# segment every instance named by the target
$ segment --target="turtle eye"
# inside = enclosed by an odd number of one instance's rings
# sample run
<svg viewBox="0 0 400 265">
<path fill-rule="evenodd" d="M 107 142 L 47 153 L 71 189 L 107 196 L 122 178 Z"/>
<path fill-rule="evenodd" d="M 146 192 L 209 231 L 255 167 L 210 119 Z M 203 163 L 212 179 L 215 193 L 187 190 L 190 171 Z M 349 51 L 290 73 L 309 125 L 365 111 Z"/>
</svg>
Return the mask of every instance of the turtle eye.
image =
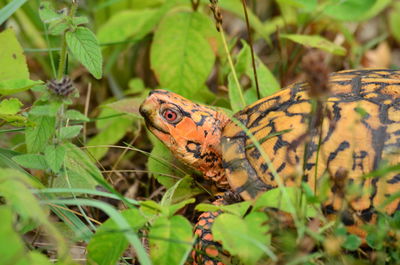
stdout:
<svg viewBox="0 0 400 265">
<path fill-rule="evenodd" d="M 181 118 L 181 114 L 176 111 L 172 109 L 165 109 L 162 113 L 163 118 L 168 122 L 171 123 L 175 123 L 179 122 Z"/>
</svg>

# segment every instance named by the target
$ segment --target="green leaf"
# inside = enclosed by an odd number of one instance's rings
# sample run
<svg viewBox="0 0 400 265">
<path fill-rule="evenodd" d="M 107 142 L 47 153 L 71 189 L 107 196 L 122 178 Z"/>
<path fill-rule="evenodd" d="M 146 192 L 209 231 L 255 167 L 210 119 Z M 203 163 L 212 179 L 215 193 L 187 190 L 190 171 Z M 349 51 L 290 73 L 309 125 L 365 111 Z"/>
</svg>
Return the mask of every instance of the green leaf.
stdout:
<svg viewBox="0 0 400 265">
<path fill-rule="evenodd" d="M 65 155 L 65 147 L 61 145 L 49 145 L 45 148 L 44 155 L 45 155 L 45 159 L 47 163 L 53 172 L 58 173 L 62 166 L 64 161 Z"/>
<path fill-rule="evenodd" d="M 94 189 L 98 183 L 98 182 L 103 180 L 103 176 L 99 170 L 92 162 L 89 158 L 86 153 L 79 149 L 78 147 L 71 143 L 68 142 L 64 144 L 65 149 L 65 153 L 64 164 L 66 171 L 62 171 L 62 174 L 58 177 L 55 178 L 54 182 L 53 187 L 64 188 L 83 188 Z"/>
<path fill-rule="evenodd" d="M 104 265 L 113 264 L 117 264 L 117 263 L 124 251 L 128 246 L 128 241 L 124 235 L 125 231 L 119 231 L 119 227 L 113 219 L 109 219 L 101 225 L 97 230 L 95 235 L 91 239 L 87 247 L 88 255 L 87 254 L 88 264 Z M 146 219 L 140 213 L 138 209 L 134 208 L 121 212 L 121 214 L 130 225 L 135 232 L 140 228 L 146 223 Z"/>
<path fill-rule="evenodd" d="M 4 23 L 14 12 L 24 4 L 27 0 L 12 0 L 14 1 L 9 1 L 7 5 L 0 9 L 0 25 Z M 2 43 L 1 41 L 0 43 Z M 0 60 L 1 62 L 1 58 Z"/>
<path fill-rule="evenodd" d="M 39 7 L 39 15 L 41 20 L 45 23 L 49 23 L 53 21 L 58 21 L 62 19 L 65 15 L 58 13 L 52 7 L 50 2 L 44 1 L 43 3 L 42 1 Z"/>
<path fill-rule="evenodd" d="M 93 157 L 93 158 L 98 160 L 102 158 L 107 152 L 109 148 L 103 146 L 111 145 L 115 144 L 124 137 L 126 133 L 132 131 L 133 127 L 133 118 L 126 115 L 124 116 L 116 117 L 108 119 L 104 119 L 96 121 L 96 127 L 102 131 L 88 141 L 86 145 L 90 147 L 89 151 Z M 104 108 L 98 118 L 119 114 L 120 113 L 112 110 L 112 109 Z M 96 147 L 100 145 L 103 147 Z"/>
<path fill-rule="evenodd" d="M 222 246 L 233 255 L 238 255 L 241 260 L 246 264 L 255 264 L 264 254 L 268 254 L 272 258 L 276 259 L 275 255 L 266 247 L 270 244 L 270 235 L 267 234 L 269 227 L 265 224 L 268 219 L 266 215 L 262 213 L 254 212 L 251 213 L 243 219 L 235 215 L 224 213 L 217 217 L 212 227 L 212 232 L 215 240 L 222 241 Z"/>
<path fill-rule="evenodd" d="M 280 36 L 285 39 L 288 39 L 305 46 L 310 47 L 317 48 L 333 54 L 340 55 L 345 55 L 346 53 L 346 49 L 339 45 L 335 44 L 328 40 L 318 35 L 311 35 L 289 34 L 281 34 Z"/>
<path fill-rule="evenodd" d="M 288 197 L 290 204 L 287 201 L 283 196 L 281 188 L 272 189 L 266 192 L 259 196 L 254 205 L 254 210 L 262 209 L 267 207 L 276 208 L 282 211 L 294 214 L 292 205 L 296 209 L 302 209 L 306 207 L 305 212 L 308 217 L 313 217 L 317 215 L 315 208 L 311 204 L 306 204 L 307 200 L 306 199 L 306 195 L 297 187 L 284 187 L 286 194 Z"/>
<path fill-rule="evenodd" d="M 75 137 L 79 134 L 83 127 L 82 125 L 77 125 L 73 126 L 65 127 L 61 128 L 60 133 L 60 138 L 63 140 L 67 139 L 71 139 Z"/>
<path fill-rule="evenodd" d="M 9 98 L 11 99 L 5 99 L 1 101 L 0 102 L 0 116 L 1 114 L 12 115 L 18 113 L 23 105 L 18 99 L 14 98 Z"/>
<path fill-rule="evenodd" d="M 362 20 L 369 11 L 375 4 L 377 0 L 353 0 L 339 1 L 333 0 L 328 3 L 323 9 L 323 13 L 335 19 L 345 21 L 357 21 Z"/>
<path fill-rule="evenodd" d="M 396 2 L 395 4 L 394 2 L 394 8 L 391 9 L 388 19 L 389 19 L 389 24 L 391 32 L 394 38 L 399 42 L 400 42 L 400 3 Z"/>
<path fill-rule="evenodd" d="M 131 37 L 136 40 L 140 39 L 147 35 L 159 21 L 161 17 L 157 11 L 152 9 L 146 9 L 142 10 L 126 10 L 116 13 L 105 23 L 99 28 L 97 35 L 100 43 L 105 43 L 125 41 L 127 39 Z"/>
<path fill-rule="evenodd" d="M 60 233 L 51 222 L 47 219 L 48 215 L 48 212 L 46 208 L 43 209 L 37 198 L 32 193 L 29 187 L 37 187 L 38 185 L 26 175 L 16 170 L 10 169 L 0 169 L 0 193 L 8 205 L 10 205 L 14 211 L 18 214 L 22 221 L 25 220 L 32 220 L 42 227 L 47 235 L 51 237 L 58 246 L 58 254 L 61 256 L 68 256 L 68 251 L 65 240 Z"/>
<path fill-rule="evenodd" d="M 74 120 L 83 121 L 87 122 L 91 120 L 90 119 L 80 112 L 76 110 L 71 109 L 66 111 L 65 116 L 67 119 Z"/>
<path fill-rule="evenodd" d="M 98 79 L 102 78 L 102 57 L 99 45 L 95 35 L 87 28 L 83 27 L 77 27 L 76 31 L 68 31 L 66 34 L 66 41 L 69 48 L 76 59 L 83 64 L 94 77 Z"/>
<path fill-rule="evenodd" d="M 26 128 L 25 133 L 27 149 L 29 153 L 38 153 L 44 150 L 47 145 L 49 140 L 53 135 L 55 131 L 55 117 L 43 116 L 32 116 L 31 121 L 35 123 L 35 126 Z"/>
<path fill-rule="evenodd" d="M 228 205 L 218 205 L 201 203 L 197 205 L 196 205 L 195 209 L 198 211 L 215 211 L 222 210 L 223 212 L 233 214 L 241 217 L 242 216 L 246 213 L 249 208 L 251 204 L 249 201 L 244 201 L 242 202 L 236 203 Z"/>
<path fill-rule="evenodd" d="M 18 79 L 29 79 L 29 74 L 27 66 L 26 61 L 22 48 L 19 43 L 12 29 L 7 29 L 0 33 L 0 40 L 1 46 L 0 61 L 3 67 L 0 67 L 0 81 Z M 0 93 L 2 93 L 1 88 L 2 87 L 0 84 Z"/>
<path fill-rule="evenodd" d="M 168 188 L 172 187 L 177 181 L 177 178 L 180 178 L 186 175 L 186 174 L 177 168 L 182 168 L 183 165 L 173 156 L 168 148 L 159 140 L 155 136 L 150 133 L 147 133 L 152 143 L 153 147 L 147 163 L 147 168 L 153 175 L 159 183 Z"/>
<path fill-rule="evenodd" d="M 346 249 L 352 251 L 353 251 L 357 250 L 360 245 L 361 245 L 362 241 L 359 237 L 353 234 L 352 234 L 348 236 L 347 236 L 345 241 L 342 246 Z"/>
<path fill-rule="evenodd" d="M 35 154 L 26 154 L 22 155 L 14 156 L 12 159 L 16 162 L 22 166 L 26 168 L 32 169 L 47 170 L 49 167 L 43 155 Z"/>
<path fill-rule="evenodd" d="M 50 104 L 35 106 L 33 106 L 31 110 L 29 112 L 30 115 L 41 116 L 46 116 L 55 117 L 61 105 L 61 102 L 51 102 Z"/>
<path fill-rule="evenodd" d="M 175 203 L 180 202 L 184 200 L 192 197 L 203 192 L 203 190 L 202 190 L 195 185 L 193 178 L 189 177 L 190 176 L 185 176 L 185 177 L 176 182 L 176 183 L 165 192 L 161 201 L 161 205 L 165 206 L 169 206 Z M 174 214 L 175 212 L 171 213 Z"/>
<path fill-rule="evenodd" d="M 149 232 L 150 254 L 153 263 L 158 265 L 183 264 L 188 256 L 192 243 L 192 227 L 188 220 L 181 216 L 174 216 L 169 219 L 166 217 L 159 217 L 154 223 Z"/>
<path fill-rule="evenodd" d="M 9 207 L 5 205 L 1 205 L 0 208 L 0 246 L 2 246 L 0 249 L 0 264 L 6 264 L 29 265 L 30 263 L 24 254 L 26 250 L 25 249 L 25 245 L 21 238 L 15 230 L 15 224 L 16 216 Z"/>
<path fill-rule="evenodd" d="M 167 87 L 173 91 L 185 96 L 193 99 L 197 92 L 204 84 L 212 69 L 215 58 L 215 54 L 212 48 L 211 44 L 216 39 L 209 33 L 215 31 L 210 19 L 200 12 L 172 12 L 163 19 L 156 32 L 154 38 L 151 48 L 151 65 L 162 87 Z"/>
<path fill-rule="evenodd" d="M 0 81 L 0 94 L 4 95 L 8 95 L 17 93 L 25 91 L 37 85 L 43 84 L 43 82 L 39 80 L 40 81 L 35 81 L 28 79 L 8 79 L 10 80 L 6 80 Z M 2 67 L 5 68 L 9 68 L 7 67 Z M 9 67 L 12 68 L 14 67 Z"/>
</svg>

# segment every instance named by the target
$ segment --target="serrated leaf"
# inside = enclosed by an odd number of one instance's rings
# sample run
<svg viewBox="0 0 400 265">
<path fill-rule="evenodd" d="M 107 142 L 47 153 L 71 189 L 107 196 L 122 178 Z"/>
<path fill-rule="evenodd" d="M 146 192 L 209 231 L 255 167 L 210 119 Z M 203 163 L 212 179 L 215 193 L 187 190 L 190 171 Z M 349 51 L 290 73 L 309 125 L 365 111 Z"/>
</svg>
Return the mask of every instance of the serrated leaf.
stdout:
<svg viewBox="0 0 400 265">
<path fill-rule="evenodd" d="M 256 212 L 251 213 L 243 219 L 235 215 L 225 213 L 217 217 L 212 227 L 212 233 L 215 240 L 220 240 L 224 248 L 229 251 L 233 255 L 238 255 L 241 260 L 246 264 L 255 264 L 263 255 L 268 254 L 274 258 L 273 252 L 268 252 L 267 244 L 268 246 L 270 243 L 270 236 L 267 234 L 269 227 L 265 224 L 268 219 L 265 214 Z"/>
<path fill-rule="evenodd" d="M 71 109 L 66 111 L 65 116 L 67 119 L 74 120 L 84 121 L 86 122 L 90 121 L 90 119 L 80 112 L 76 110 Z"/>
<path fill-rule="evenodd" d="M 41 116 L 46 116 L 55 117 L 61 105 L 61 102 L 52 102 L 52 103 L 44 105 L 34 106 L 32 108 L 29 112 L 30 115 Z"/>
<path fill-rule="evenodd" d="M 27 149 L 29 153 L 38 153 L 44 150 L 47 145 L 49 140 L 55 132 L 55 117 L 43 116 L 33 116 L 30 120 L 36 125 L 26 128 L 25 133 Z"/>
<path fill-rule="evenodd" d="M 45 159 L 47 163 L 53 172 L 58 173 L 61 168 L 64 161 L 65 155 L 65 147 L 61 145 L 48 145 L 45 149 L 44 151 Z"/>
<path fill-rule="evenodd" d="M 102 78 L 102 56 L 98 42 L 95 35 L 87 28 L 83 27 L 77 27 L 75 31 L 68 31 L 66 34 L 66 41 L 69 48 L 76 59 L 83 64 L 94 77 L 98 79 Z"/>
<path fill-rule="evenodd" d="M 0 81 L 20 79 L 24 80 L 29 79 L 29 74 L 27 66 L 26 61 L 22 48 L 19 43 L 12 29 L 7 29 L 0 33 L 0 40 L 1 46 L 0 61 L 2 65 L 0 68 Z"/>
<path fill-rule="evenodd" d="M 331 1 L 323 8 L 323 13 L 329 16 L 338 20 L 347 21 L 357 21 L 362 20 L 369 11 L 375 4 L 377 0 L 348 0 L 344 1 Z"/>
<path fill-rule="evenodd" d="M 14 98 L 9 98 L 11 99 L 5 99 L 1 101 L 0 102 L 0 115 L 12 115 L 18 113 L 23 105 L 18 99 Z"/>
<path fill-rule="evenodd" d="M 26 168 L 33 169 L 43 170 L 47 170 L 49 167 L 46 162 L 45 158 L 43 155 L 35 154 L 26 154 L 22 155 L 14 156 L 12 159 L 20 165 Z"/>
<path fill-rule="evenodd" d="M 118 227 L 112 219 L 108 219 L 96 230 L 96 234 L 92 237 L 87 247 L 88 254 L 87 257 L 89 265 L 92 264 L 100 265 L 117 264 L 117 263 L 124 251 L 128 246 L 128 242 L 124 234 L 125 231 L 118 231 Z M 146 223 L 146 219 L 140 213 L 138 209 L 133 208 L 121 212 L 121 214 L 133 229 L 136 231 L 140 228 Z"/>
<path fill-rule="evenodd" d="M 335 44 L 332 42 L 318 35 L 310 35 L 290 34 L 280 34 L 281 38 L 288 39 L 305 46 L 310 47 L 317 48 L 330 53 L 338 55 L 345 55 L 346 53 L 346 49 L 339 45 Z"/>
<path fill-rule="evenodd" d="M 39 15 L 41 20 L 45 23 L 49 23 L 53 21 L 59 20 L 63 18 L 63 14 L 60 14 L 55 11 L 51 5 L 51 3 L 46 1 L 43 2 L 42 1 L 39 7 Z"/>
<path fill-rule="evenodd" d="M 159 81 L 161 86 L 166 87 L 188 98 L 194 98 L 198 91 L 204 84 L 212 69 L 215 58 L 215 54 L 212 48 L 211 43 L 213 38 L 209 34 L 210 31 L 215 32 L 214 27 L 208 17 L 199 12 L 172 12 L 162 20 L 155 34 L 151 48 L 151 65 Z"/>
<path fill-rule="evenodd" d="M 77 125 L 73 126 L 65 127 L 61 128 L 60 133 L 60 139 L 64 140 L 67 139 L 71 139 L 79 135 L 80 131 L 82 130 L 83 126 L 79 125 Z"/>
<path fill-rule="evenodd" d="M 10 80 L 6 80 L 0 81 L 0 94 L 4 95 L 8 95 L 25 91 L 37 85 L 43 84 L 43 82 L 39 80 L 40 81 L 36 81 L 28 79 L 8 79 Z M 3 67 L 6 68 L 8 67 Z"/>
<path fill-rule="evenodd" d="M 64 143 L 65 151 L 65 155 L 64 164 L 66 171 L 62 171 L 62 174 L 54 179 L 53 187 L 64 188 L 83 188 L 94 189 L 97 184 L 98 186 L 98 180 L 103 180 L 103 176 L 97 167 L 93 163 L 86 153 L 73 144 L 68 142 Z"/>
<path fill-rule="evenodd" d="M 154 264 L 162 265 L 179 264 L 183 264 L 187 257 L 191 248 L 192 242 L 192 227 L 188 220 L 181 216 L 174 216 L 170 218 L 164 217 L 163 216 L 156 219 L 149 232 L 150 255 Z"/>
<path fill-rule="evenodd" d="M 154 9 L 145 9 L 143 10 L 126 10 L 116 13 L 105 23 L 99 28 L 97 35 L 100 43 L 104 43 L 117 42 L 123 41 L 131 37 L 138 40 L 142 38 L 152 30 L 154 26 L 158 23 L 161 17 L 158 11 Z"/>
</svg>

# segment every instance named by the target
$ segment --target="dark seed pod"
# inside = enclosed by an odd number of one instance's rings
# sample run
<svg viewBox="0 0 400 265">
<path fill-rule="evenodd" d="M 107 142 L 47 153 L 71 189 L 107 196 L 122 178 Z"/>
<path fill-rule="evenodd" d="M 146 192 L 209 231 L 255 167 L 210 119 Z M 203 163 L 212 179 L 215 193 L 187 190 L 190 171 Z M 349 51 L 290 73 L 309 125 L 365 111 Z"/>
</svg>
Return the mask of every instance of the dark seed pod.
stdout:
<svg viewBox="0 0 400 265">
<path fill-rule="evenodd" d="M 72 93 L 75 89 L 75 88 L 72 81 L 68 76 L 64 76 L 61 80 L 56 80 L 54 79 L 47 82 L 47 86 L 49 90 L 50 90 L 55 94 L 61 96 L 67 96 Z"/>
</svg>

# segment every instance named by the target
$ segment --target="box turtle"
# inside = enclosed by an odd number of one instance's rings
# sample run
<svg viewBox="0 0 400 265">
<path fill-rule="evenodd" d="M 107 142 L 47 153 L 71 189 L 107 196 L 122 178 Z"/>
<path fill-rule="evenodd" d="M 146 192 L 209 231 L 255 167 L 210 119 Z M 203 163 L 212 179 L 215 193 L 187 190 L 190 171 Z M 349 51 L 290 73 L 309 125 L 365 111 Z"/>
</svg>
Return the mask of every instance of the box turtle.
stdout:
<svg viewBox="0 0 400 265">
<path fill-rule="evenodd" d="M 309 127 L 312 104 L 308 91 L 310 86 L 306 83 L 295 83 L 268 97 L 261 99 L 235 114 L 232 119 L 222 112 L 210 107 L 196 104 L 174 93 L 163 90 L 153 90 L 140 107 L 140 111 L 150 131 L 158 137 L 172 152 L 176 157 L 192 167 L 202 172 L 205 178 L 212 180 L 220 187 L 237 193 L 245 200 L 252 200 L 263 192 L 277 187 L 279 177 L 285 186 L 297 186 L 306 181 L 313 191 L 317 193 L 317 180 L 324 175 L 328 175 L 332 179 L 341 178 L 367 191 L 348 202 L 347 210 L 343 212 L 343 197 L 344 187 L 333 183 L 322 211 L 327 215 L 341 214 L 341 219 L 351 232 L 365 237 L 365 232 L 359 227 L 365 223 L 372 222 L 376 219 L 375 210 L 391 195 L 400 191 L 400 174 L 392 172 L 383 176 L 379 175 L 367 178 L 362 177 L 379 168 L 383 163 L 392 165 L 400 163 L 400 71 L 394 70 L 348 70 L 331 74 L 329 81 L 329 93 L 323 100 L 327 115 L 322 116 L 319 131 Z M 199 249 L 206 253 L 209 245 L 213 243 L 209 227 L 216 213 L 203 213 L 195 230 L 200 237 Z M 400 209 L 400 199 L 397 198 L 385 206 L 384 211 L 390 215 Z M 211 264 L 219 264 L 213 257 L 194 257 L 198 263 Z M 269 159 L 268 164 L 252 140 L 256 139 Z"/>
</svg>

